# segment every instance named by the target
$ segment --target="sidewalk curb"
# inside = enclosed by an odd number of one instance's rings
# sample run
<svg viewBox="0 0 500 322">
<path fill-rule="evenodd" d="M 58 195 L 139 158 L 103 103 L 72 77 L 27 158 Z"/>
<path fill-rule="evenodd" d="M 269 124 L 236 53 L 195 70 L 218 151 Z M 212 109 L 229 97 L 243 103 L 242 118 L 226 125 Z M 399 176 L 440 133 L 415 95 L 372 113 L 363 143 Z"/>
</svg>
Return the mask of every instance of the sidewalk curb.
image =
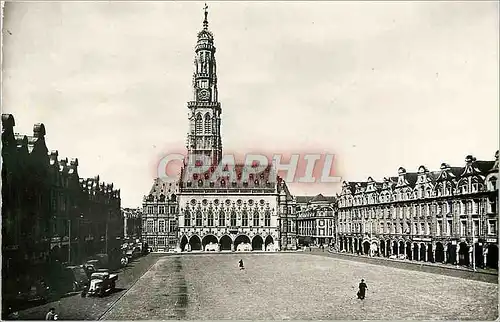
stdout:
<svg viewBox="0 0 500 322">
<path fill-rule="evenodd" d="M 482 272 L 461 268 L 449 267 L 442 265 L 434 265 L 423 262 L 413 262 L 394 260 L 383 258 L 375 258 L 363 256 L 358 256 L 353 254 L 332 252 L 330 250 L 326 253 L 332 257 L 336 257 L 341 259 L 369 263 L 371 264 L 396 268 L 423 272 L 460 278 L 485 282 L 489 283 L 498 284 L 498 273 L 490 272 Z M 317 252 L 316 255 L 320 255 Z"/>
</svg>

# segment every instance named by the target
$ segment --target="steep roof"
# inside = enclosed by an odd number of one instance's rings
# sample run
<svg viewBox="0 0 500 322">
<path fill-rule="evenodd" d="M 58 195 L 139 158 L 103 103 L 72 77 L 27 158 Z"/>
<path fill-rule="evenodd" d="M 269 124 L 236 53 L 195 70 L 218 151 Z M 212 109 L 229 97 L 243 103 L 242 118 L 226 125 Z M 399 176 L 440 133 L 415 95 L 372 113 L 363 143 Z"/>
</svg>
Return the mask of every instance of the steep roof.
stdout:
<svg viewBox="0 0 500 322">
<path fill-rule="evenodd" d="M 177 189 L 178 185 L 175 183 L 171 182 L 167 182 L 163 180 L 160 178 L 156 178 L 154 181 L 152 186 L 148 195 L 151 195 L 158 198 L 161 195 L 168 196 L 172 194 L 177 193 Z"/>
<path fill-rule="evenodd" d="M 296 196 L 296 202 L 299 203 L 307 203 L 315 197 L 309 196 Z"/>
<path fill-rule="evenodd" d="M 495 163 L 495 161 L 476 161 L 475 164 L 476 167 L 480 170 L 482 174 L 487 174 L 493 167 Z"/>
</svg>

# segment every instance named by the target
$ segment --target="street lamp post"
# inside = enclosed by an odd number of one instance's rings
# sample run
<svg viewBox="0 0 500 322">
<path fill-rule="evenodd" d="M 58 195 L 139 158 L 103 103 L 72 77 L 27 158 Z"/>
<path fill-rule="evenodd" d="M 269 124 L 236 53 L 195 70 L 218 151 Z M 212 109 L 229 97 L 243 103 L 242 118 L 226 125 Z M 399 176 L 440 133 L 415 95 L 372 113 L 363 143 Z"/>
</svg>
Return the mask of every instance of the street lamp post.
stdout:
<svg viewBox="0 0 500 322">
<path fill-rule="evenodd" d="M 68 249 L 68 263 L 71 263 L 71 219 L 68 219 L 69 232 L 68 233 L 69 242 Z"/>
</svg>

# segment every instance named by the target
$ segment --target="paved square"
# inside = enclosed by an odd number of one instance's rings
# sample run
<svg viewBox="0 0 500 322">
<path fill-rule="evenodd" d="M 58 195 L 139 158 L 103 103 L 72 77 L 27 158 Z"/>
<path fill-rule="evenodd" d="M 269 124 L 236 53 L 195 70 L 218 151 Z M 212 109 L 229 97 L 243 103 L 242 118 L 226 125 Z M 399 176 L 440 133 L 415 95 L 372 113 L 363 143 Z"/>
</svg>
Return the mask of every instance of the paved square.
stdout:
<svg viewBox="0 0 500 322">
<path fill-rule="evenodd" d="M 421 272 L 412 271 L 306 254 L 223 254 L 215 255 L 172 256 L 162 258 L 123 296 L 104 318 L 109 320 L 184 319 L 325 319 L 330 320 L 353 319 L 438 319 L 455 320 L 459 319 L 494 320 L 498 315 L 497 299 L 498 285 Z M 356 299 L 357 285 L 362 277 L 368 285 L 367 298 L 363 301 Z M 238 262 L 240 258 L 244 260 L 245 270 L 238 270 Z"/>
</svg>

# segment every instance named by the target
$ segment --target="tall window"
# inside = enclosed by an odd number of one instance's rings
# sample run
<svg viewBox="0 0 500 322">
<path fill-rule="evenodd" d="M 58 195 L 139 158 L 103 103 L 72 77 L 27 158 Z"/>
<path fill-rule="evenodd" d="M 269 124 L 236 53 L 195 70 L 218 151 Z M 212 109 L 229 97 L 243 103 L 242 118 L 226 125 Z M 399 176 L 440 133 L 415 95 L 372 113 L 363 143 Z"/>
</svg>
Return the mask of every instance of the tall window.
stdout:
<svg viewBox="0 0 500 322">
<path fill-rule="evenodd" d="M 259 226 L 260 222 L 259 224 L 259 215 L 258 211 L 255 211 L 253 215 L 253 226 L 255 227 Z"/>
<path fill-rule="evenodd" d="M 421 223 L 420 228 L 420 235 L 425 235 L 425 223 Z"/>
<path fill-rule="evenodd" d="M 219 214 L 219 226 L 224 227 L 225 225 L 225 215 L 224 211 L 221 210 Z"/>
<path fill-rule="evenodd" d="M 415 235 L 418 235 L 418 224 L 416 223 L 414 223 L 413 232 L 411 232 Z"/>
<path fill-rule="evenodd" d="M 497 233 L 497 221 L 495 220 L 488 220 L 488 235 L 496 235 Z"/>
<path fill-rule="evenodd" d="M 202 226 L 203 224 L 202 220 L 202 216 L 201 211 L 198 211 L 196 214 L 196 226 Z"/>
<path fill-rule="evenodd" d="M 460 224 L 460 235 L 462 236 L 466 236 L 467 234 L 467 222 L 465 221 L 461 221 Z"/>
<path fill-rule="evenodd" d="M 164 214 L 165 212 L 165 207 L 163 206 L 159 206 L 158 211 L 159 214 Z"/>
<path fill-rule="evenodd" d="M 383 234 L 384 232 L 384 225 L 381 221 L 379 230 L 380 234 Z"/>
<path fill-rule="evenodd" d="M 153 214 L 153 206 L 148 206 L 147 209 L 147 213 L 149 214 Z"/>
<path fill-rule="evenodd" d="M 442 225 L 442 221 L 440 220 L 437 221 L 436 232 L 436 236 L 441 236 L 443 229 Z"/>
<path fill-rule="evenodd" d="M 264 225 L 267 227 L 271 226 L 271 216 L 269 211 L 267 210 L 265 213 L 265 221 Z"/>
<path fill-rule="evenodd" d="M 479 234 L 479 222 L 478 220 L 474 220 L 473 223 L 473 231 L 474 237 L 477 237 Z"/>
<path fill-rule="evenodd" d="M 176 221 L 174 220 L 170 220 L 169 227 L 169 232 L 175 232 L 176 230 Z"/>
<path fill-rule="evenodd" d="M 154 224 L 153 220 L 148 220 L 147 223 L 147 232 L 149 233 L 154 231 Z"/>
<path fill-rule="evenodd" d="M 203 127 L 201 114 L 198 114 L 196 118 L 195 125 L 196 130 L 196 134 L 202 134 L 202 129 Z"/>
<path fill-rule="evenodd" d="M 213 227 L 214 225 L 214 216 L 212 212 L 213 211 L 209 211 L 208 216 L 208 225 L 209 227 Z"/>
<path fill-rule="evenodd" d="M 210 115 L 207 113 L 205 116 L 205 133 L 210 134 L 212 132 L 211 129 L 212 125 L 212 121 Z"/>
<path fill-rule="evenodd" d="M 234 210 L 231 213 L 230 224 L 233 228 L 234 227 L 237 225 L 237 219 L 236 212 Z"/>
<path fill-rule="evenodd" d="M 497 209 L 497 207 L 496 200 L 491 200 L 489 201 L 489 205 L 490 211 L 488 212 L 492 213 L 496 213 Z"/>
<path fill-rule="evenodd" d="M 184 226 L 187 226 L 185 227 L 191 226 L 191 215 L 189 211 L 186 211 L 184 217 Z"/>
<path fill-rule="evenodd" d="M 453 232 L 453 229 L 452 220 L 447 220 L 447 231 L 446 231 L 448 236 L 451 236 Z"/>
<path fill-rule="evenodd" d="M 165 233 L 165 221 L 163 220 L 159 220 L 158 226 L 159 228 L 159 232 L 163 233 L 164 231 Z"/>
<path fill-rule="evenodd" d="M 244 227 L 248 226 L 248 214 L 246 210 L 244 210 L 242 214 L 242 226 L 244 226 Z"/>
</svg>

